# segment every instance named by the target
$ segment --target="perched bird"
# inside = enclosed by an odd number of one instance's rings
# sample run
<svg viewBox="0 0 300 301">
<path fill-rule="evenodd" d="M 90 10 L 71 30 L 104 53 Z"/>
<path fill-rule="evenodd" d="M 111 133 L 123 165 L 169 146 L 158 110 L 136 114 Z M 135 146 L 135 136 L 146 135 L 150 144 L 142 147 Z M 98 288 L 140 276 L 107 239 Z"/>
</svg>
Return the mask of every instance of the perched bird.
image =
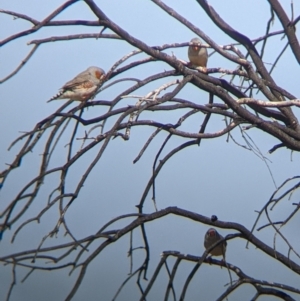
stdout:
<svg viewBox="0 0 300 301">
<path fill-rule="evenodd" d="M 57 99 L 69 99 L 81 101 L 84 101 L 90 98 L 96 91 L 103 81 L 105 76 L 105 73 L 103 69 L 97 67 L 91 66 L 86 70 L 77 75 L 76 77 L 69 81 L 62 87 L 58 93 L 49 100 L 47 102 Z"/>
<path fill-rule="evenodd" d="M 211 228 L 206 232 L 205 236 L 204 243 L 205 248 L 207 249 L 213 245 L 215 243 L 220 240 L 224 238 L 224 237 L 217 232 L 216 229 L 212 228 Z M 226 240 L 211 250 L 210 253 L 213 256 L 223 256 L 223 260 L 225 257 L 225 255 L 227 243 Z"/>
<path fill-rule="evenodd" d="M 189 42 L 192 43 L 196 43 L 200 45 L 190 45 L 188 48 L 188 56 L 190 63 L 190 65 L 197 68 L 198 67 L 202 67 L 205 71 L 207 66 L 208 56 L 207 49 L 200 46 L 201 42 L 202 41 L 198 38 L 194 38 Z"/>
</svg>

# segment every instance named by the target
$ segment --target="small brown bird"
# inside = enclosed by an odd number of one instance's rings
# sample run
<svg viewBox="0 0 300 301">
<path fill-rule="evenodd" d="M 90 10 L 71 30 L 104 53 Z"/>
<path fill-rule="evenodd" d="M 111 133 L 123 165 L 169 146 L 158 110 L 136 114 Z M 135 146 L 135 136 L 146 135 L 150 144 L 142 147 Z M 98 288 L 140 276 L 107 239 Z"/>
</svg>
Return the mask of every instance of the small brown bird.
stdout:
<svg viewBox="0 0 300 301">
<path fill-rule="evenodd" d="M 204 243 L 205 248 L 207 249 L 213 245 L 215 243 L 220 240 L 224 238 L 224 237 L 217 232 L 216 229 L 212 228 L 211 228 L 206 232 L 205 236 Z M 218 245 L 210 251 L 211 256 L 223 256 L 223 260 L 225 257 L 225 255 L 227 243 L 225 240 L 224 242 Z"/>
<path fill-rule="evenodd" d="M 204 70 L 205 72 L 206 68 L 208 59 L 208 54 L 207 49 L 200 46 L 201 44 L 201 40 L 198 38 L 193 38 L 190 42 L 190 43 L 194 43 L 199 45 L 190 45 L 188 48 L 188 56 L 190 63 L 191 66 L 194 67 L 202 67 Z"/>
<path fill-rule="evenodd" d="M 84 101 L 88 99 L 93 96 L 93 95 L 102 83 L 104 79 L 105 75 L 104 70 L 98 67 L 91 66 L 86 70 L 77 75 L 76 77 L 69 81 L 62 87 L 58 93 L 49 100 L 47 102 L 57 99 L 69 99 L 81 101 Z"/>
</svg>

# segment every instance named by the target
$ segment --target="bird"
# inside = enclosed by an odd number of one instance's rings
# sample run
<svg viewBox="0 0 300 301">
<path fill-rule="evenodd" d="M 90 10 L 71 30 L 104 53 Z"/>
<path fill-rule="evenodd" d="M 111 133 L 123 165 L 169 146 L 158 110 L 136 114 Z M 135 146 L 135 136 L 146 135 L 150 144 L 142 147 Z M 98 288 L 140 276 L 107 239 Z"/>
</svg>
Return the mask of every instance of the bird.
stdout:
<svg viewBox="0 0 300 301">
<path fill-rule="evenodd" d="M 219 240 L 224 239 L 224 237 L 218 233 L 216 229 L 212 228 L 211 228 L 206 232 L 204 242 L 204 246 L 206 250 L 208 249 Z M 224 241 L 211 250 L 208 252 L 212 255 L 210 256 L 223 256 L 224 261 L 225 259 L 225 255 L 227 243 L 228 242 Z"/>
<path fill-rule="evenodd" d="M 191 65 L 193 67 L 201 67 L 200 70 L 206 71 L 206 69 L 208 58 L 208 54 L 207 49 L 200 46 L 202 42 L 201 41 L 198 37 L 194 38 L 189 42 L 191 43 L 200 44 L 198 45 L 190 45 L 188 48 L 188 57 L 190 62 L 189 65 Z"/>
<path fill-rule="evenodd" d="M 87 69 L 79 74 L 71 80 L 66 83 L 60 90 L 59 92 L 47 101 L 48 102 L 58 99 L 69 99 L 81 101 L 85 101 L 92 97 L 92 96 L 103 82 L 105 77 L 105 73 L 103 69 L 98 67 L 92 66 Z"/>
</svg>

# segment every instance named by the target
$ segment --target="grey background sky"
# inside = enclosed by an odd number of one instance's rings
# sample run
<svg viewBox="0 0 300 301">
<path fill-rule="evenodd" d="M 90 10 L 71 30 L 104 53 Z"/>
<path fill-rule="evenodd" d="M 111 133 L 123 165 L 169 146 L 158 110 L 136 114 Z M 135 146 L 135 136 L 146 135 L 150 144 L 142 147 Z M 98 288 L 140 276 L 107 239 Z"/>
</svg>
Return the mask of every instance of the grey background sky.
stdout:
<svg viewBox="0 0 300 301">
<path fill-rule="evenodd" d="M 193 146 L 177 154 L 167 163 L 157 179 L 157 209 L 176 206 L 208 216 L 216 214 L 220 220 L 239 222 L 250 229 L 256 217 L 255 210 L 259 210 L 267 202 L 275 187 L 266 164 L 251 152 L 237 146 L 224 136 L 217 139 L 202 141 L 200 148 Z M 23 131 L 30 131 L 36 123 L 52 113 L 60 106 L 60 101 L 46 102 L 64 83 L 89 66 L 95 65 L 107 70 L 119 59 L 134 49 L 122 40 L 86 40 L 49 43 L 41 46 L 22 70 L 12 78 L 0 86 L 1 108 L 0 112 L 1 128 L 0 167 L 2 171 L 12 161 L 21 146 L 22 142 L 8 152 L 8 145 Z M 130 140 L 126 142 L 120 139 L 113 140 L 82 190 L 80 196 L 74 203 L 67 214 L 68 224 L 78 239 L 93 233 L 112 218 L 125 213 L 134 212 L 151 174 L 153 160 L 166 134 L 158 135 L 137 165 L 132 162 L 154 130 L 149 128 L 132 129 Z M 177 42 L 186 42 L 196 36 L 149 1 L 133 0 L 113 1 L 95 1 L 109 17 L 137 38 L 150 45 L 160 45 Z M 127 257 L 129 238 L 125 237 L 105 250 L 90 266 L 85 279 L 74 300 L 109 300 L 129 272 L 129 261 Z M 203 237 L 208 227 L 185 219 L 170 216 L 147 225 L 149 240 L 152 246 L 149 278 L 160 258 L 160 253 L 165 250 L 173 250 L 200 256 L 204 250 Z M 251 246 L 246 250 L 243 239 L 228 242 L 227 261 L 239 266 L 247 275 L 299 287 L 299 279 L 284 267 Z M 229 24 L 252 39 L 264 36 L 266 20 L 270 17 L 267 1 L 214 0 L 209 2 Z M 19 283 L 26 271 L 18 267 L 18 283 L 10 300 L 64 300 L 78 272 L 70 277 L 67 270 L 50 273 L 34 273 L 23 283 Z M 50 27 L 9 43 L 0 49 L 0 79 L 4 77 L 20 64 L 31 48 L 27 43 L 34 39 L 71 34 L 98 32 L 97 28 L 89 27 Z M 287 178 L 299 174 L 299 154 L 287 151 L 282 148 L 271 155 L 267 153 L 277 140 L 253 128 L 249 133 L 264 155 L 270 160 L 269 165 L 277 185 Z M 41 238 L 55 226 L 58 216 L 58 208 L 52 208 L 42 219 L 40 224 L 34 223 L 24 228 L 18 236 L 14 244 L 9 244 L 14 228 L 6 232 L 0 246 L 0 255 L 35 248 L 40 242 Z M 203 265 L 193 280 L 186 300 L 214 300 L 224 289 L 223 285 L 229 282 L 227 270 Z M 0 211 L 4 209 L 19 189 L 35 175 L 38 169 L 44 140 L 23 161 L 21 167 L 10 175 L 0 193 Z M 232 43 L 231 39 L 216 28 L 195 1 L 164 1 L 192 22 L 220 45 Z M 0 0 L 0 8 L 15 11 L 41 20 L 65 1 L 14 0 L 6 1 Z M 295 95 L 299 95 L 298 65 L 288 48 L 276 67 L 273 76 L 277 84 Z M 29 28 L 30 23 L 0 13 L 0 39 Z M 34 217 L 43 207 L 49 193 L 60 180 L 58 176 L 46 179 L 44 187 L 30 210 L 25 214 L 24 218 Z M 78 2 L 59 15 L 55 20 L 81 19 L 96 20 L 84 2 Z M 285 43 L 277 35 L 268 44 L 265 62 L 269 68 Z M 72 170 L 67 187 L 72 188 L 99 149 L 91 151 L 91 157 L 85 156 L 77 167 Z M 300 194 L 296 191 L 290 201 L 285 200 L 273 211 L 273 219 L 282 220 L 291 210 L 293 201 L 297 202 Z M 144 78 L 153 73 L 171 69 L 165 64 L 155 62 L 139 68 L 139 77 Z M 175 123 L 182 114 L 161 112 L 151 113 L 142 113 L 145 118 Z M 1 284 L 0 301 L 4 298 L 11 280 L 11 267 L 0 267 Z M 204 105 L 208 100 L 207 95 L 190 86 L 181 96 Z M 120 84 L 98 95 L 96 99 L 110 100 L 131 84 Z M 218 55 L 212 55 L 207 66 L 234 69 L 235 65 Z M 156 284 L 148 300 L 161 300 L 168 279 L 161 274 L 161 285 Z M 137 300 L 138 290 L 132 280 L 122 293 L 119 300 Z M 183 264 L 175 283 L 181 287 L 194 264 Z M 232 295 L 229 300 L 242 300 L 241 296 L 251 297 L 255 291 L 249 286 Z M 274 233 L 269 229 L 256 233 L 261 240 L 272 245 Z M 63 140 L 54 155 L 53 165 L 59 164 L 66 153 Z M 291 239 L 299 234 L 299 223 L 292 221 L 285 234 Z M 223 129 L 224 123 L 220 116 L 207 131 L 212 132 Z M 200 120 L 192 119 L 185 124 L 184 130 L 196 131 Z M 179 59 L 187 60 L 187 48 L 180 48 L 172 50 Z M 185 140 L 174 137 L 168 144 L 164 154 Z M 64 238 L 61 230 L 56 238 L 49 239 L 45 245 L 56 244 Z M 287 246 L 278 237 L 276 246 L 277 250 L 287 253 Z M 143 259 L 143 251 L 137 251 L 134 257 L 136 268 Z M 145 205 L 145 212 L 154 212 L 150 194 Z M 235 129 L 232 134 L 244 146 L 239 130 Z M 136 247 L 141 244 L 139 230 L 134 233 Z M 100 111 L 90 109 L 85 116 L 98 116 Z M 122 105 L 135 103 L 136 99 L 124 99 Z M 139 90 L 139 95 L 150 93 L 150 87 Z M 277 19 L 271 31 L 282 29 Z M 295 1 L 295 16 L 299 15 L 300 5 Z M 290 1 L 281 1 L 289 13 Z M 112 229 L 126 224 L 130 220 L 116 224 Z M 293 239 L 294 246 L 300 248 L 299 240 Z M 233 231 L 219 230 L 224 236 Z M 130 70 L 125 76 L 138 76 Z M 299 109 L 295 108 L 295 113 L 299 118 Z M 154 89 L 160 85 L 150 85 Z M 261 226 L 267 220 L 262 219 Z M 82 136 L 85 129 L 81 128 Z"/>
</svg>

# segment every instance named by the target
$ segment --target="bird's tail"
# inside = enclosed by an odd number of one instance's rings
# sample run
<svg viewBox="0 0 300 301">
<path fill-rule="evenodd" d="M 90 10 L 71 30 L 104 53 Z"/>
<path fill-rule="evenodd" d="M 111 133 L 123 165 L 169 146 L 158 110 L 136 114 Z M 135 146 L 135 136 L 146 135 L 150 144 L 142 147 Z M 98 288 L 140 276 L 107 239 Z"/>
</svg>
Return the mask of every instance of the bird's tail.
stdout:
<svg viewBox="0 0 300 301">
<path fill-rule="evenodd" d="M 64 92 L 65 91 L 61 91 L 59 92 L 48 100 L 47 103 L 60 98 L 60 97 Z"/>
</svg>

